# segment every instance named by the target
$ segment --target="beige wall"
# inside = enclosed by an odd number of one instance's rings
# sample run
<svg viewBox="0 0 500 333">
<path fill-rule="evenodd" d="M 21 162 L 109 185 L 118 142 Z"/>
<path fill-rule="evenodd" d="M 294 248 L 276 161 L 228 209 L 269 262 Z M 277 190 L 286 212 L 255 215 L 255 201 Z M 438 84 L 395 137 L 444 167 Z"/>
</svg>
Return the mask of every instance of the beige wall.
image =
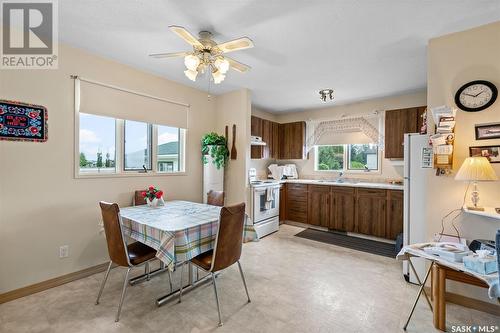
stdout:
<svg viewBox="0 0 500 333">
<path fill-rule="evenodd" d="M 99 200 L 116 202 L 122 205 L 130 205 L 132 201 L 132 191 L 154 183 L 164 190 L 168 199 L 184 199 L 201 202 L 202 194 L 202 167 L 200 157 L 200 139 L 204 133 L 211 131 L 216 127 L 215 98 L 208 102 L 206 93 L 136 70 L 124 65 L 89 54 L 81 50 L 60 45 L 59 70 L 0 70 L 0 98 L 14 100 L 43 105 L 48 108 L 49 120 L 48 142 L 42 143 L 0 141 L 0 263 L 0 293 L 106 262 L 108 258 L 104 235 L 99 233 L 100 213 L 98 209 Z M 187 137 L 187 171 L 185 176 L 141 176 L 121 178 L 74 179 L 74 167 L 73 154 L 74 140 L 73 82 L 70 73 L 162 97 L 191 104 Z M 69 258 L 59 259 L 59 245 L 69 244 Z M 240 156 L 245 156 L 242 148 Z"/>
<path fill-rule="evenodd" d="M 281 123 L 300 121 L 323 119 L 336 119 L 343 115 L 347 115 L 365 114 L 374 111 L 378 111 L 426 105 L 426 90 L 398 96 L 375 99 L 350 104 L 335 106 L 327 108 L 300 111 L 282 114 L 281 113 L 269 115 L 261 110 L 251 111 L 255 115 L 268 116 L 267 119 L 274 115 L 274 121 Z M 381 159 L 381 173 L 349 173 L 346 177 L 360 178 L 395 179 L 399 179 L 403 177 L 403 167 L 401 162 L 393 162 L 387 159 Z M 279 163 L 295 163 L 298 168 L 300 178 L 328 178 L 335 177 L 338 173 L 314 171 L 314 149 L 309 152 L 309 158 L 305 160 L 279 161 Z M 275 161 L 269 160 L 252 160 L 252 166 L 259 170 L 262 175 L 262 170 L 270 163 Z"/>
<path fill-rule="evenodd" d="M 454 106 L 454 95 L 460 86 L 469 81 L 480 79 L 491 81 L 500 89 L 500 21 L 492 24 L 430 40 L 428 48 L 428 103 L 429 107 L 444 105 Z M 427 178 L 427 232 L 429 236 L 440 230 L 441 218 L 451 210 L 461 206 L 466 185 L 462 182 L 454 180 L 453 175 L 448 177 L 437 177 L 432 175 Z M 455 134 L 456 132 L 454 164 L 454 171 L 457 171 L 468 154 L 468 147 L 478 145 L 500 145 L 500 139 L 475 141 L 474 124 L 494 122 L 500 122 L 500 101 L 498 100 L 489 108 L 478 113 L 457 112 Z M 464 237 L 470 240 L 479 238 L 494 239 L 496 230 L 500 229 L 499 220 L 478 217 L 464 214 L 459 220 L 458 224 Z M 482 205 L 500 207 L 500 189 L 499 182 L 480 183 L 480 196 Z M 452 286 L 451 290 L 471 296 L 487 300 L 486 290 L 461 284 Z M 500 176 L 500 164 L 492 164 L 498 176 Z M 452 233 L 447 223 L 446 232 Z M 468 195 L 467 202 L 471 203 Z"/>
<path fill-rule="evenodd" d="M 226 124 L 229 128 L 229 148 L 231 151 L 233 138 L 232 127 L 234 123 L 236 126 L 236 138 L 237 160 L 230 159 L 228 165 L 225 170 L 225 175 L 224 186 L 226 194 L 226 204 L 230 205 L 243 202 L 247 202 L 248 190 L 247 185 L 247 178 L 250 156 L 249 142 L 250 136 L 250 119 L 251 113 L 250 92 L 246 89 L 243 89 L 217 96 L 216 111 L 217 131 L 223 134 Z M 247 212 L 249 208 L 247 203 Z"/>
</svg>

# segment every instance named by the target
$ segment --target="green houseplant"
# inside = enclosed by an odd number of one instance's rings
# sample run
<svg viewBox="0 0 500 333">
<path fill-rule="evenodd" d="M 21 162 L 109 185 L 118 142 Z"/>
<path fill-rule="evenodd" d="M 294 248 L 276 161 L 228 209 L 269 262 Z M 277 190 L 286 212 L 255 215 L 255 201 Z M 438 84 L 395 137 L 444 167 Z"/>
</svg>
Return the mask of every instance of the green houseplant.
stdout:
<svg viewBox="0 0 500 333">
<path fill-rule="evenodd" d="M 226 137 L 221 136 L 214 132 L 210 132 L 203 136 L 201 142 L 202 160 L 204 164 L 208 163 L 207 155 L 213 158 L 213 163 L 216 165 L 217 169 L 223 168 L 226 164 L 229 156 L 229 151 L 227 147 Z"/>
</svg>

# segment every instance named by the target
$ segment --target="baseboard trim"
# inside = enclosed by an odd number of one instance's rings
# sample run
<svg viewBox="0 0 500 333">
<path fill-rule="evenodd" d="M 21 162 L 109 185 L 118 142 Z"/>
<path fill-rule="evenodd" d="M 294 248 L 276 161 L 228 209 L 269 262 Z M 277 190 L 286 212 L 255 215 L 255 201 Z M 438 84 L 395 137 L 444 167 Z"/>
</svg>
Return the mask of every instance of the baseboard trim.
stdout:
<svg viewBox="0 0 500 333">
<path fill-rule="evenodd" d="M 456 304 L 465 307 L 491 314 L 498 316 L 500 316 L 500 306 L 490 303 L 476 299 L 450 292 L 445 292 L 445 298 L 447 302 Z M 425 287 L 426 291 L 431 296 L 431 290 L 429 287 Z"/>
<path fill-rule="evenodd" d="M 95 266 L 71 273 L 54 278 L 31 285 L 0 294 L 0 304 L 4 303 L 23 297 L 43 291 L 52 288 L 71 282 L 76 280 L 81 279 L 106 270 L 109 262 L 101 264 Z"/>
</svg>

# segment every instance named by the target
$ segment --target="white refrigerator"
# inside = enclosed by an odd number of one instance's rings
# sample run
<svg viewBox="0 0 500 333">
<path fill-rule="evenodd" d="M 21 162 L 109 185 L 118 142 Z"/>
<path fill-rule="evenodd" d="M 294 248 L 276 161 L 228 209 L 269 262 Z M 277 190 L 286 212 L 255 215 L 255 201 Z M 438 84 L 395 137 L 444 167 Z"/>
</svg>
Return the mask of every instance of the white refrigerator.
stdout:
<svg viewBox="0 0 500 333">
<path fill-rule="evenodd" d="M 424 158 L 432 160 L 433 156 L 424 156 L 425 148 L 431 148 L 429 144 L 429 135 L 424 135 L 413 133 L 404 135 L 404 209 L 403 242 L 404 245 L 427 242 L 426 229 L 425 202 L 427 177 L 431 173 L 435 171 L 432 166 L 425 162 Z M 425 261 L 418 258 L 412 258 L 412 262 L 420 278 L 423 279 L 425 272 Z M 409 266 L 409 262 L 403 261 L 403 273 L 406 280 L 413 283 L 417 283 L 413 272 Z"/>
</svg>

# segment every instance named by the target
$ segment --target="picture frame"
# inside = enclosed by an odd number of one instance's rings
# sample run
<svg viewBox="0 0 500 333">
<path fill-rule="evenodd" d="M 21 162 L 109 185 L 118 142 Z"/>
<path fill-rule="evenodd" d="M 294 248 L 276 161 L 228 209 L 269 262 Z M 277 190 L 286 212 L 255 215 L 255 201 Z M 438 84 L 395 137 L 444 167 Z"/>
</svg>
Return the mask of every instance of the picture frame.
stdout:
<svg viewBox="0 0 500 333">
<path fill-rule="evenodd" d="M 477 140 L 500 139 L 500 123 L 493 123 L 489 124 L 483 124 L 475 125 L 475 134 L 476 140 Z"/>
<path fill-rule="evenodd" d="M 469 153 L 470 157 L 486 157 L 490 162 L 491 163 L 500 163 L 500 143 L 499 145 L 485 146 L 473 146 L 469 147 Z"/>
</svg>

